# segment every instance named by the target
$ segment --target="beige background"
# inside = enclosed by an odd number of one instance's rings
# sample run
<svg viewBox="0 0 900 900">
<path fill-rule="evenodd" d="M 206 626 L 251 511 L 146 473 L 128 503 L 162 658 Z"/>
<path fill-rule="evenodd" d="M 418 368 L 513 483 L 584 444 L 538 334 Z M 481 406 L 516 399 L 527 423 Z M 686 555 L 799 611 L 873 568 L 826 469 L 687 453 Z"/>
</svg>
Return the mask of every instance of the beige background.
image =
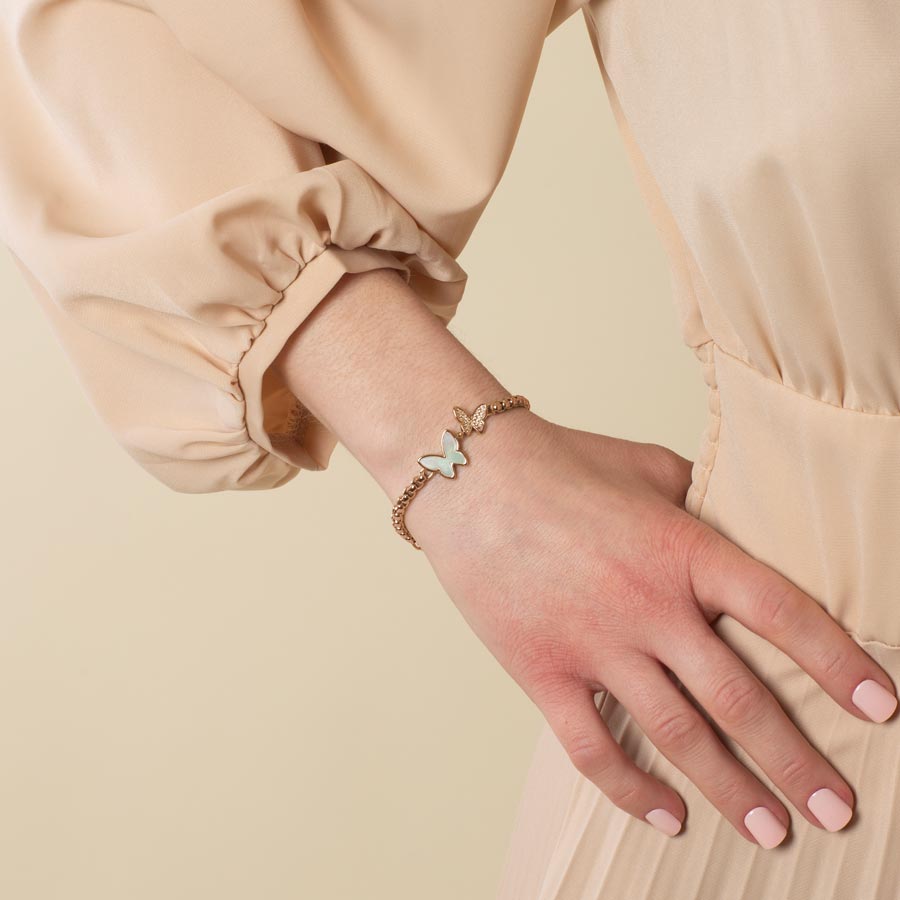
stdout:
<svg viewBox="0 0 900 900">
<path fill-rule="evenodd" d="M 4 251 L 0 257 L 7 341 L 0 357 L 3 490 L 0 645 L 0 895 L 21 900 L 265 899 L 474 900 L 492 898 L 541 715 L 470 631 L 434 578 L 426 559 L 397 538 L 389 524 L 390 503 L 360 465 L 339 445 L 327 472 L 305 472 L 275 492 L 176 495 L 145 474 L 119 449 L 90 408 L 61 350 Z M 514 391 L 527 395 L 541 415 L 572 426 L 666 444 L 693 459 L 704 424 L 706 393 L 698 362 L 680 342 L 663 251 L 633 182 L 580 12 L 549 37 L 510 167 L 461 260 L 471 278 L 452 330 Z"/>
</svg>

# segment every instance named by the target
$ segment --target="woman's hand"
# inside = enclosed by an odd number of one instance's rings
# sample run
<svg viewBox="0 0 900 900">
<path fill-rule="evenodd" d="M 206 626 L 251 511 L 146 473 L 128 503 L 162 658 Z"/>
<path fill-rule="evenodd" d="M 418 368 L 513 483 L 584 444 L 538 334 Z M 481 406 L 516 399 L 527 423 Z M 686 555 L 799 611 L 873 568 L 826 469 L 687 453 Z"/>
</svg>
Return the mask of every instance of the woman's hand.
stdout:
<svg viewBox="0 0 900 900">
<path fill-rule="evenodd" d="M 682 770 L 745 837 L 770 845 L 781 839 L 790 817 L 778 799 L 727 750 L 701 712 L 672 679 L 672 672 L 707 714 L 736 740 L 811 822 L 819 825 L 806 801 L 815 790 L 814 809 L 833 811 L 825 826 L 841 827 L 840 804 L 854 805 L 850 788 L 799 732 L 773 696 L 709 625 L 723 611 L 787 653 L 850 713 L 862 717 L 851 695 L 868 708 L 878 705 L 877 690 L 894 691 L 887 675 L 809 596 L 682 508 L 693 464 L 664 447 L 601 436 L 554 425 L 522 407 L 488 418 L 484 434 L 469 435 L 463 444 L 472 464 L 458 467 L 455 484 L 438 474 L 408 508 L 405 520 L 456 605 L 484 643 L 542 711 L 577 768 L 622 809 L 640 818 L 657 809 L 683 819 L 684 806 L 677 793 L 637 767 L 614 740 L 593 702 L 594 693 L 607 687 L 664 755 Z M 509 392 L 424 304 L 398 271 L 383 269 L 344 275 L 286 343 L 273 368 L 286 385 L 378 481 L 392 502 L 409 477 L 410 466 L 448 418 L 440 397 L 461 401 L 507 396 Z"/>
<path fill-rule="evenodd" d="M 638 767 L 615 741 L 595 706 L 593 694 L 608 688 L 659 750 L 689 777 L 744 837 L 770 847 L 782 841 L 791 819 L 777 797 L 731 754 L 694 704 L 673 681 L 672 672 L 719 726 L 739 743 L 811 823 L 834 831 L 848 820 L 855 800 L 849 786 L 798 730 L 768 689 L 709 625 L 724 612 L 784 651 L 850 714 L 866 718 L 851 698 L 860 682 L 873 681 L 855 696 L 884 687 L 894 697 L 891 679 L 810 596 L 684 509 L 684 498 L 691 481 L 692 462 L 661 446 L 613 438 L 558 426 L 523 408 L 488 418 L 484 432 L 464 439 L 471 465 L 457 467 L 456 484 L 438 475 L 409 507 L 405 521 L 430 560 L 441 583 L 474 631 L 543 713 L 576 768 L 620 808 L 642 820 L 649 812 L 658 828 L 676 830 L 684 816 L 684 803 L 676 792 Z M 820 823 L 806 802 L 817 790 L 813 805 L 826 819 Z"/>
</svg>

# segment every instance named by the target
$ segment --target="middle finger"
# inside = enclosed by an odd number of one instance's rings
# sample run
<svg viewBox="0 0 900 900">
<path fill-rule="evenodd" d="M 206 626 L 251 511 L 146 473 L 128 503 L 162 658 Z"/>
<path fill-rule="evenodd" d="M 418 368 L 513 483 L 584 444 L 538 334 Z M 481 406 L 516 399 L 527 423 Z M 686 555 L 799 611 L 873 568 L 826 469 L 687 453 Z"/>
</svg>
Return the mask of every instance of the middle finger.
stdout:
<svg viewBox="0 0 900 900">
<path fill-rule="evenodd" d="M 830 831 L 838 830 L 846 825 L 852 815 L 854 799 L 851 789 L 830 764 L 810 743 L 790 718 L 772 693 L 706 622 L 699 619 L 686 625 L 690 629 L 682 641 L 669 643 L 661 648 L 657 658 L 672 670 L 690 693 L 724 731 L 737 741 L 812 824 Z"/>
</svg>

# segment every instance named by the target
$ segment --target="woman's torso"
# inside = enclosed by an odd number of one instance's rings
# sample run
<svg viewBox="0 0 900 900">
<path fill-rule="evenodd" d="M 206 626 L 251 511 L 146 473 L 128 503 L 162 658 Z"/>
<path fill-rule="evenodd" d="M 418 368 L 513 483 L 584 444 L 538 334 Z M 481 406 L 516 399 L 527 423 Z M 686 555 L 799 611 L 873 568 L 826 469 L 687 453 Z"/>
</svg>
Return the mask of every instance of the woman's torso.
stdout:
<svg viewBox="0 0 900 900">
<path fill-rule="evenodd" d="M 696 350 L 710 385 L 710 422 L 699 452 L 704 455 L 688 499 L 689 508 L 789 570 L 852 630 L 867 638 L 900 645 L 900 610 L 894 615 L 893 592 L 900 583 L 900 555 L 891 551 L 900 521 L 900 52 L 900 7 L 882 0 L 855 4 L 694 2 L 668 5 L 594 0 L 584 10 L 612 104 L 641 187 L 668 253 L 684 342 Z"/>
<path fill-rule="evenodd" d="M 810 593 L 900 683 L 900 6 L 885 0 L 850 3 L 695 0 L 675 5 L 636 0 L 591 0 L 583 10 L 606 87 L 644 198 L 667 250 L 683 340 L 696 354 L 709 390 L 707 428 L 699 438 L 687 510 Z M 855 789 L 855 819 L 836 835 L 815 827 L 791 806 L 792 831 L 781 847 L 768 851 L 748 843 L 644 736 L 613 695 L 599 694 L 600 713 L 634 760 L 680 792 L 689 811 L 682 834 L 671 840 L 616 808 L 574 769 L 546 726 L 535 754 L 507 861 L 500 900 L 744 900 L 883 900 L 900 896 L 900 865 L 892 850 L 900 841 L 900 719 L 879 725 L 850 716 L 786 655 L 725 615 L 713 627 L 775 694 L 799 728 Z M 783 796 L 740 746 L 723 736 L 731 751 L 778 795 Z"/>
</svg>

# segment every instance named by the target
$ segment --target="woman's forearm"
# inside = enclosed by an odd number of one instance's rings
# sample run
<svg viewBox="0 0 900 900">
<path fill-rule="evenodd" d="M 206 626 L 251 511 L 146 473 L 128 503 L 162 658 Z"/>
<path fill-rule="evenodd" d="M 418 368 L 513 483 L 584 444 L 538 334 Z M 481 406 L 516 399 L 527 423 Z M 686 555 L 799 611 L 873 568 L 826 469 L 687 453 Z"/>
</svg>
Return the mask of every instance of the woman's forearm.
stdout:
<svg viewBox="0 0 900 900">
<path fill-rule="evenodd" d="M 440 453 L 440 436 L 444 428 L 454 429 L 452 407 L 457 404 L 472 413 L 477 403 L 499 399 L 510 393 L 422 302 L 396 269 L 381 269 L 345 275 L 296 330 L 274 363 L 290 389 L 374 477 L 393 501 L 417 470 L 417 458 L 427 453 Z M 517 426 L 509 421 L 527 415 L 527 410 L 516 410 L 514 414 L 492 417 L 489 424 L 495 437 Z"/>
</svg>

